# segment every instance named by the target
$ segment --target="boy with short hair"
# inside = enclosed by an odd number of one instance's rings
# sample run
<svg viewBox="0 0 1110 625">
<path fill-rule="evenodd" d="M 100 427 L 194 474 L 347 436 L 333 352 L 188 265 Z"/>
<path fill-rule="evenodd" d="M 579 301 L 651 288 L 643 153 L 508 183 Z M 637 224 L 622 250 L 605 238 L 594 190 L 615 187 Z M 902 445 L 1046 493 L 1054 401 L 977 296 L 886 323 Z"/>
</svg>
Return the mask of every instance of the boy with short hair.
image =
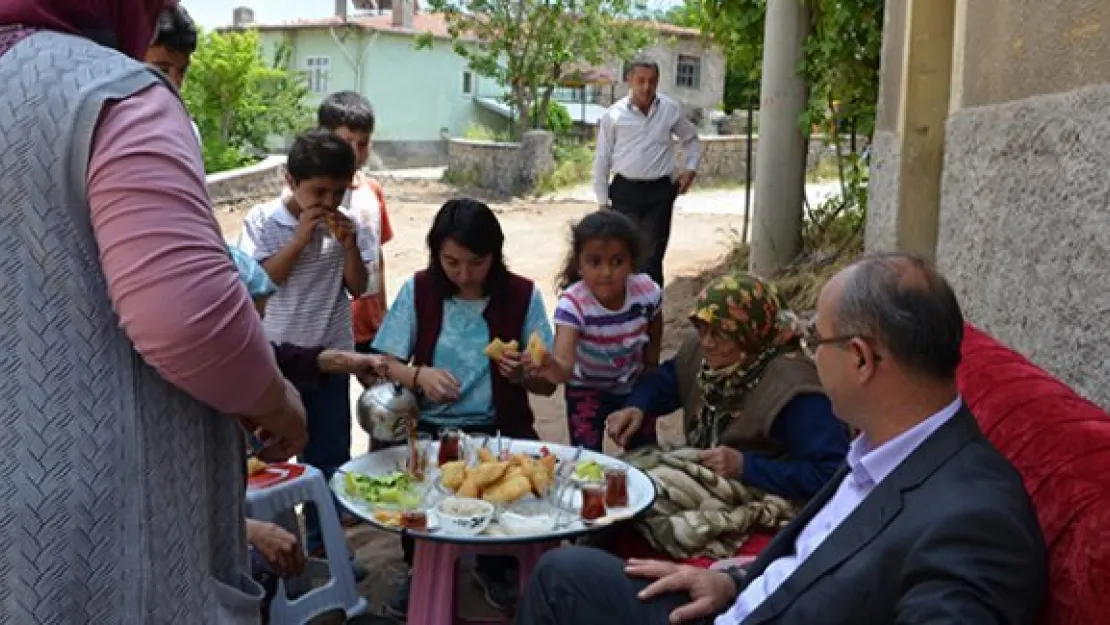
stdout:
<svg viewBox="0 0 1110 625">
<path fill-rule="evenodd" d="M 162 71 L 177 90 L 181 90 L 191 61 L 191 57 L 196 51 L 198 44 L 198 29 L 188 13 L 182 6 L 178 5 L 164 10 L 159 15 L 155 38 L 145 53 L 145 63 Z M 199 143 L 201 138 L 196 122 L 190 119 L 193 129 Z"/>
<path fill-rule="evenodd" d="M 377 250 L 356 225 L 338 209 L 355 173 L 355 154 L 347 142 L 327 130 L 314 130 L 296 137 L 287 157 L 286 180 L 290 192 L 277 199 L 253 208 L 246 217 L 239 247 L 260 262 L 279 288 L 269 301 L 263 323 L 271 342 L 351 350 L 354 342 L 348 293 L 357 298 L 364 293 L 367 283 L 366 263 L 376 258 Z M 327 375 L 316 388 L 301 395 L 306 409 L 309 440 L 299 460 L 317 467 L 330 479 L 337 468 L 350 459 L 351 429 L 349 375 Z M 319 535 L 314 510 L 306 515 L 307 545 L 310 550 L 319 546 Z"/>
<path fill-rule="evenodd" d="M 180 91 L 191 61 L 191 55 L 196 51 L 198 43 L 198 33 L 195 25 L 188 13 L 181 5 L 163 10 L 159 16 L 157 24 L 158 29 L 153 42 L 149 47 L 145 56 L 146 63 L 161 70 Z"/>
<path fill-rule="evenodd" d="M 362 170 L 369 159 L 371 140 L 375 127 L 375 118 L 371 104 L 361 95 L 352 91 L 342 91 L 330 95 L 321 103 L 317 114 L 319 126 L 333 132 L 350 144 L 355 153 L 357 171 L 349 193 L 345 198 L 341 209 L 360 226 L 368 230 L 367 239 L 377 242 L 378 248 L 375 260 L 367 263 L 369 282 L 367 291 L 363 296 L 354 298 L 351 303 L 355 350 L 364 353 L 370 353 L 370 345 L 384 318 L 387 307 L 384 284 L 384 257 L 382 246 L 393 238 L 382 187 L 378 181 L 363 175 Z"/>
</svg>

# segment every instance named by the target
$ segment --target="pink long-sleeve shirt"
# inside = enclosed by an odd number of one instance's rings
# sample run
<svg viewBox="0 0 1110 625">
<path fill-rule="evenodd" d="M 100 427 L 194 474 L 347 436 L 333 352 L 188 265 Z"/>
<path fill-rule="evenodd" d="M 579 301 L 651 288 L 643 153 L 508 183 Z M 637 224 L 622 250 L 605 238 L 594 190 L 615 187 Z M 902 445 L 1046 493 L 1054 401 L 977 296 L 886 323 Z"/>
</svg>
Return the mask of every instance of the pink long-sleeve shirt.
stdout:
<svg viewBox="0 0 1110 625">
<path fill-rule="evenodd" d="M 125 330 L 140 355 L 166 379 L 195 398 L 225 413 L 246 412 L 259 400 L 277 372 L 273 352 L 265 338 L 261 322 L 234 267 L 212 211 L 199 148 L 182 104 L 170 90 L 157 84 L 125 100 L 105 106 L 94 137 L 87 177 L 91 219 L 111 300 Z"/>
</svg>

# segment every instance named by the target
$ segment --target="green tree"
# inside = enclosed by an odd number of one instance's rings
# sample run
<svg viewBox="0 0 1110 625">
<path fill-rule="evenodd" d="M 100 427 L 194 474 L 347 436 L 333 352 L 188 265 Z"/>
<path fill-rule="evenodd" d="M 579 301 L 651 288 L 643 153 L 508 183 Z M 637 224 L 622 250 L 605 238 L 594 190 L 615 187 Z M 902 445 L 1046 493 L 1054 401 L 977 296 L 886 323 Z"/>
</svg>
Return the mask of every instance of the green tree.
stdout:
<svg viewBox="0 0 1110 625">
<path fill-rule="evenodd" d="M 809 83 L 810 107 L 801 122 L 807 129 L 813 124 L 832 135 L 834 126 L 844 131 L 843 122 L 850 121 L 861 134 L 870 135 L 873 130 L 878 90 L 884 1 L 880 0 L 783 0 L 808 2 L 811 9 L 811 31 L 806 43 L 805 61 L 799 71 L 804 73 Z M 761 73 L 764 21 L 767 0 L 686 0 L 684 4 L 670 10 L 664 16 L 667 21 L 700 29 L 705 36 L 722 47 L 734 89 L 743 89 L 743 97 L 750 98 L 757 94 Z"/>
<path fill-rule="evenodd" d="M 510 103 L 518 119 L 517 131 L 545 123 L 545 118 L 534 119 L 533 111 L 547 111 L 554 89 L 566 74 L 582 64 L 593 65 L 630 58 L 648 42 L 647 33 L 627 18 L 639 7 L 638 0 L 429 0 L 429 10 L 444 13 L 455 52 L 467 60 L 470 68 L 480 75 L 491 78 L 508 87 Z M 432 46 L 432 38 L 426 35 L 420 39 L 420 46 Z"/>
<path fill-rule="evenodd" d="M 183 88 L 183 97 L 200 130 L 206 167 L 209 172 L 220 171 L 244 165 L 265 151 L 267 137 L 274 135 L 284 135 L 307 126 L 311 119 L 311 112 L 304 101 L 309 91 L 302 75 L 289 69 L 289 49 L 280 46 L 269 63 L 264 59 L 258 34 L 254 30 L 202 33 Z"/>
</svg>

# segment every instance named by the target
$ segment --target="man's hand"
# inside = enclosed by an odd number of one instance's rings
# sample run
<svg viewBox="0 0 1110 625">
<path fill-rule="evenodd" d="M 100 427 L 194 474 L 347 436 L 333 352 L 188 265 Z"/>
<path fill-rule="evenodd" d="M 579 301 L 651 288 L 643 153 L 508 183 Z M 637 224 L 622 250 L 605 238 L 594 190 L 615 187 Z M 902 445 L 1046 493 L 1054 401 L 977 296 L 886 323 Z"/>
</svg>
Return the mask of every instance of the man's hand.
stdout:
<svg viewBox="0 0 1110 625">
<path fill-rule="evenodd" d="M 648 600 L 657 596 L 672 592 L 684 592 L 690 595 L 691 601 L 671 612 L 670 623 L 680 623 L 713 616 L 723 611 L 736 597 L 738 591 L 731 577 L 724 573 L 661 561 L 630 559 L 625 570 L 630 577 L 656 580 L 639 593 L 639 600 Z"/>
<path fill-rule="evenodd" d="M 285 577 L 296 576 L 303 571 L 305 563 L 305 555 L 303 549 L 294 535 L 278 525 L 253 519 L 247 519 L 247 538 L 249 543 L 255 547 L 274 571 Z"/>
<path fill-rule="evenodd" d="M 719 446 L 700 452 L 698 458 L 698 462 L 719 476 L 734 479 L 740 476 L 743 459 L 742 454 L 735 449 L 725 446 Z"/>
<path fill-rule="evenodd" d="M 300 396 L 291 383 L 285 380 L 286 400 L 282 411 L 259 421 L 264 421 L 265 425 L 259 428 L 259 438 L 266 447 L 257 455 L 263 460 L 269 462 L 280 462 L 298 454 L 303 450 L 307 442 L 307 434 L 305 410 Z"/>
<path fill-rule="evenodd" d="M 317 208 L 303 209 L 298 219 L 298 224 L 294 234 L 294 241 L 302 247 L 306 247 L 311 240 L 317 226 L 324 215 L 324 210 Z"/>
<path fill-rule="evenodd" d="M 677 177 L 678 194 L 681 195 L 686 193 L 692 185 L 696 176 L 696 172 L 692 171 L 684 171 Z"/>
<path fill-rule="evenodd" d="M 612 440 L 622 447 L 626 447 L 629 441 L 640 429 L 644 421 L 645 415 L 638 407 L 627 407 L 609 414 L 606 420 L 606 432 Z"/>
</svg>

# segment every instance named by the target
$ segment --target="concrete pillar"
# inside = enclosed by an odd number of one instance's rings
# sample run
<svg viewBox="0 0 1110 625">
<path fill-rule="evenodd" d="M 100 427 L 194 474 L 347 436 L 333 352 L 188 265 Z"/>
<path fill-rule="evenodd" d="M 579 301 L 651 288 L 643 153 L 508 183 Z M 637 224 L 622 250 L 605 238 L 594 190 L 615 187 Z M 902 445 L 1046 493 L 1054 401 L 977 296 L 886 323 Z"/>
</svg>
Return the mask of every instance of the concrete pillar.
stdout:
<svg viewBox="0 0 1110 625">
<path fill-rule="evenodd" d="M 931 259 L 935 256 L 939 226 L 941 182 L 944 162 L 945 131 L 951 99 L 952 67 L 956 0 L 908 0 L 906 16 L 906 39 L 899 130 L 901 141 L 900 185 L 896 222 L 896 245 L 898 250 L 913 253 Z"/>
<path fill-rule="evenodd" d="M 797 122 L 807 106 L 807 86 L 805 78 L 796 71 L 804 55 L 804 43 L 810 29 L 810 14 L 805 0 L 768 0 L 766 10 L 761 92 L 759 138 L 757 146 L 755 181 L 755 210 L 751 237 L 750 270 L 757 275 L 772 275 L 793 260 L 801 250 L 801 232 L 804 213 L 807 142 Z"/>
</svg>

